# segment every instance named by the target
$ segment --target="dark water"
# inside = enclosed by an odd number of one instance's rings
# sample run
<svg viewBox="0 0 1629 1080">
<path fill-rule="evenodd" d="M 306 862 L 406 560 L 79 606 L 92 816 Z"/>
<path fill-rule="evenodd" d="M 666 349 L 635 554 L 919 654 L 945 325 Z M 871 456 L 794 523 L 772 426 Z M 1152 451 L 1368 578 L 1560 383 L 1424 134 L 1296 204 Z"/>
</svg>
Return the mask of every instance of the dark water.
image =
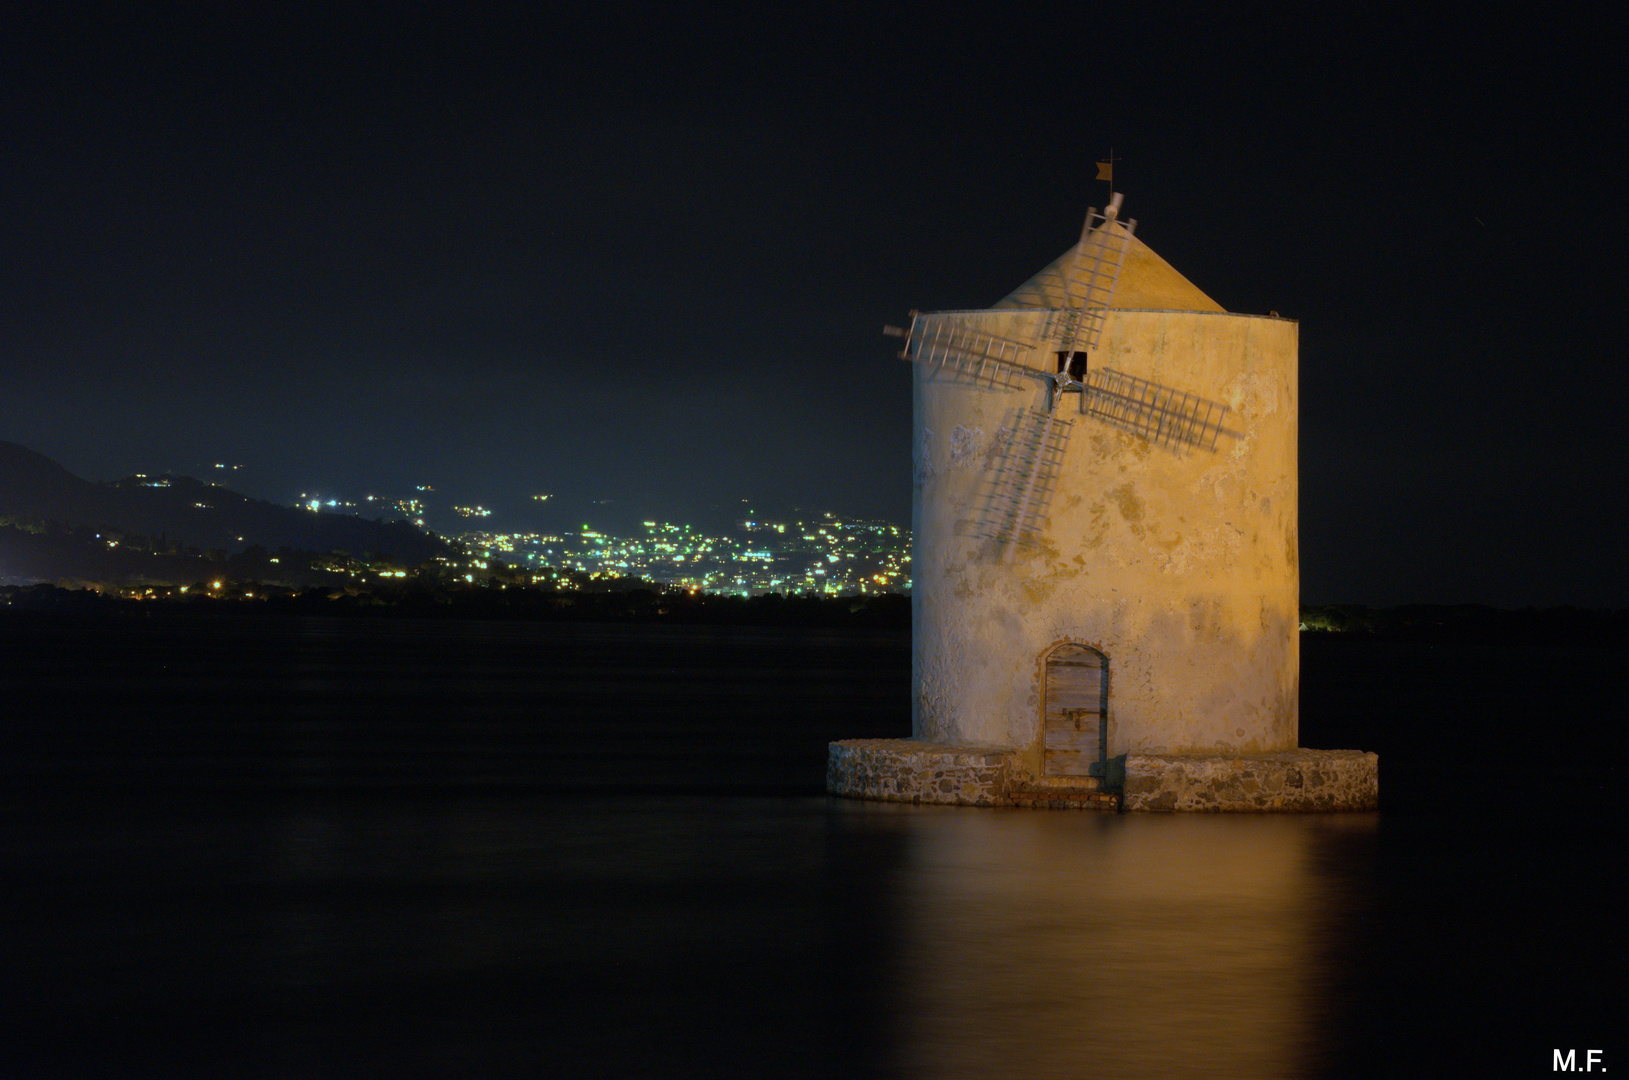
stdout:
<svg viewBox="0 0 1629 1080">
<path fill-rule="evenodd" d="M 820 795 L 829 738 L 908 733 L 908 636 L 902 633 L 344 620 L 72 620 L 0 617 L 0 801 L 6 943 L 0 973 L 0 1076 L 489 1077 L 1548 1076 L 1554 1048 L 1604 1049 L 1608 1066 L 1628 1070 L 1619 989 L 1625 984 L 1623 650 L 1380 644 L 1310 638 L 1303 661 L 1303 743 L 1381 752 L 1383 810 L 1365 815 L 1206 817 L 919 808 L 832 800 Z"/>
</svg>

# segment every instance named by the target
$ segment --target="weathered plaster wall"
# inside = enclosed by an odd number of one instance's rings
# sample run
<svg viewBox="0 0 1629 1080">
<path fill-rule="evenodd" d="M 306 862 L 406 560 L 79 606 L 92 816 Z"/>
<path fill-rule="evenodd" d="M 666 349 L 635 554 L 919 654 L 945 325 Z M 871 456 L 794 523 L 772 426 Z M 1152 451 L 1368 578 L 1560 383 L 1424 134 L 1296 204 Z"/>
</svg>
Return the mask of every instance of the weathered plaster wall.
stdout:
<svg viewBox="0 0 1629 1080">
<path fill-rule="evenodd" d="M 1087 643 L 1109 656 L 1109 756 L 1293 750 L 1298 742 L 1298 612 L 1296 434 L 1297 326 L 1288 320 L 1200 311 L 1111 310 L 1095 365 L 1228 405 L 1215 450 L 1167 449 L 1080 414 L 1075 396 L 1065 396 L 1059 416 L 1074 421 L 1038 543 L 1004 547 L 995 535 L 1009 437 L 1024 410 L 1046 405 L 1044 385 L 1031 379 L 1015 390 L 993 390 L 917 364 L 915 392 L 914 635 L 914 737 L 931 743 L 1014 747 L 1028 771 L 1038 771 L 1042 652 L 1062 640 Z M 1047 312 L 1014 310 L 984 316 L 992 333 L 1013 333 L 1002 321 L 1045 319 Z"/>
</svg>

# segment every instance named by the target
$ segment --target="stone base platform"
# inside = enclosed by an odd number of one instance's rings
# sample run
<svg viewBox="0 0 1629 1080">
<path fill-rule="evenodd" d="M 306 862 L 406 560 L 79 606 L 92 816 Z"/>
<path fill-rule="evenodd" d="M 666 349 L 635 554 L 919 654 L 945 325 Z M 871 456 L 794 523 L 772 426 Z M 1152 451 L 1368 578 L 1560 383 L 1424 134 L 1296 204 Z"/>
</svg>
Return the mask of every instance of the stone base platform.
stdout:
<svg viewBox="0 0 1629 1080">
<path fill-rule="evenodd" d="M 1377 809 L 1378 805 L 1378 755 L 1354 750 L 1300 750 L 1232 756 L 1127 755 L 1123 793 L 1126 810 L 1221 812 L 1232 811 L 1304 812 Z"/>
<path fill-rule="evenodd" d="M 1246 755 L 1125 755 L 1123 789 L 1100 790 L 1098 780 L 1087 778 L 1030 777 L 1020 774 L 1016 751 L 999 747 L 941 745 L 901 739 L 853 739 L 829 744 L 827 789 L 830 794 L 859 799 L 952 805 L 1157 811 L 1236 812 L 1306 812 L 1375 809 L 1378 805 L 1378 759 L 1375 754 L 1349 750 L 1296 750 Z"/>
<path fill-rule="evenodd" d="M 1005 748 L 939 745 L 909 740 L 887 739 L 851 739 L 829 743 L 827 789 L 830 794 L 862 799 L 955 805 L 1008 806 L 1009 777 L 1017 753 Z"/>
</svg>

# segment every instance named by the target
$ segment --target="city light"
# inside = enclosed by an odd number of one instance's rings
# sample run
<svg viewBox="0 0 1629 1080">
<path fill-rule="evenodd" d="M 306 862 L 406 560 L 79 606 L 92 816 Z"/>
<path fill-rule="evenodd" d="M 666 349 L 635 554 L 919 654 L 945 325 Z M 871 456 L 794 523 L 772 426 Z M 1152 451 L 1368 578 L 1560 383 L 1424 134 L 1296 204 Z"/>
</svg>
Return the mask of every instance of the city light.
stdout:
<svg viewBox="0 0 1629 1080">
<path fill-rule="evenodd" d="M 455 505 L 453 499 L 430 495 L 430 485 L 419 485 L 408 497 L 372 492 L 355 500 L 305 491 L 292 505 L 304 511 L 373 515 L 389 507 L 397 523 L 422 528 L 438 514 L 450 511 L 474 527 L 441 534 L 455 548 L 412 570 L 370 553 L 335 551 L 310 560 L 308 568 L 363 583 L 423 576 L 485 587 L 532 585 L 559 590 L 590 587 L 615 589 L 674 588 L 724 595 L 751 596 L 770 592 L 866 595 L 910 590 L 910 531 L 892 522 L 845 517 L 831 511 L 775 515 L 745 506 L 732 523 L 715 527 L 652 518 L 638 521 L 630 535 L 585 523 L 564 533 L 494 529 L 501 512 L 478 504 Z M 204 586 L 213 595 L 243 595 L 223 580 Z M 268 566 L 287 565 L 291 560 L 261 552 Z M 99 539 L 110 548 L 127 545 L 115 534 Z M 529 497 L 540 503 L 553 498 L 540 492 Z M 276 574 L 298 573 L 280 567 Z"/>
<path fill-rule="evenodd" d="M 767 522 L 757 514 L 738 520 L 734 529 L 715 536 L 690 525 L 646 520 L 641 522 L 642 535 L 620 536 L 584 525 L 574 537 L 529 533 L 466 532 L 460 537 L 474 556 L 488 558 L 499 568 L 506 563 L 526 566 L 530 574 L 546 568 L 558 575 L 580 574 L 590 579 L 635 582 L 736 595 L 805 590 L 830 595 L 871 594 L 909 589 L 909 532 L 890 523 L 844 518 L 826 512 L 818 524 L 803 521 Z"/>
</svg>

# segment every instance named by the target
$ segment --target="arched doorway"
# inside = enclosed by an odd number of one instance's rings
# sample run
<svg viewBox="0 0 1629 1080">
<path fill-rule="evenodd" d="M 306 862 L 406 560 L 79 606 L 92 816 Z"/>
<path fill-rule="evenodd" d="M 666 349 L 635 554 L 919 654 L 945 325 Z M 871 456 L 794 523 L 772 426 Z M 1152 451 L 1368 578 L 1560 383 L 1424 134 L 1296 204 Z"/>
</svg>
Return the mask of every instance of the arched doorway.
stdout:
<svg viewBox="0 0 1629 1080">
<path fill-rule="evenodd" d="M 1042 776 L 1104 776 L 1107 753 L 1108 658 L 1094 648 L 1074 643 L 1063 643 L 1053 648 L 1044 659 L 1042 735 Z"/>
</svg>

